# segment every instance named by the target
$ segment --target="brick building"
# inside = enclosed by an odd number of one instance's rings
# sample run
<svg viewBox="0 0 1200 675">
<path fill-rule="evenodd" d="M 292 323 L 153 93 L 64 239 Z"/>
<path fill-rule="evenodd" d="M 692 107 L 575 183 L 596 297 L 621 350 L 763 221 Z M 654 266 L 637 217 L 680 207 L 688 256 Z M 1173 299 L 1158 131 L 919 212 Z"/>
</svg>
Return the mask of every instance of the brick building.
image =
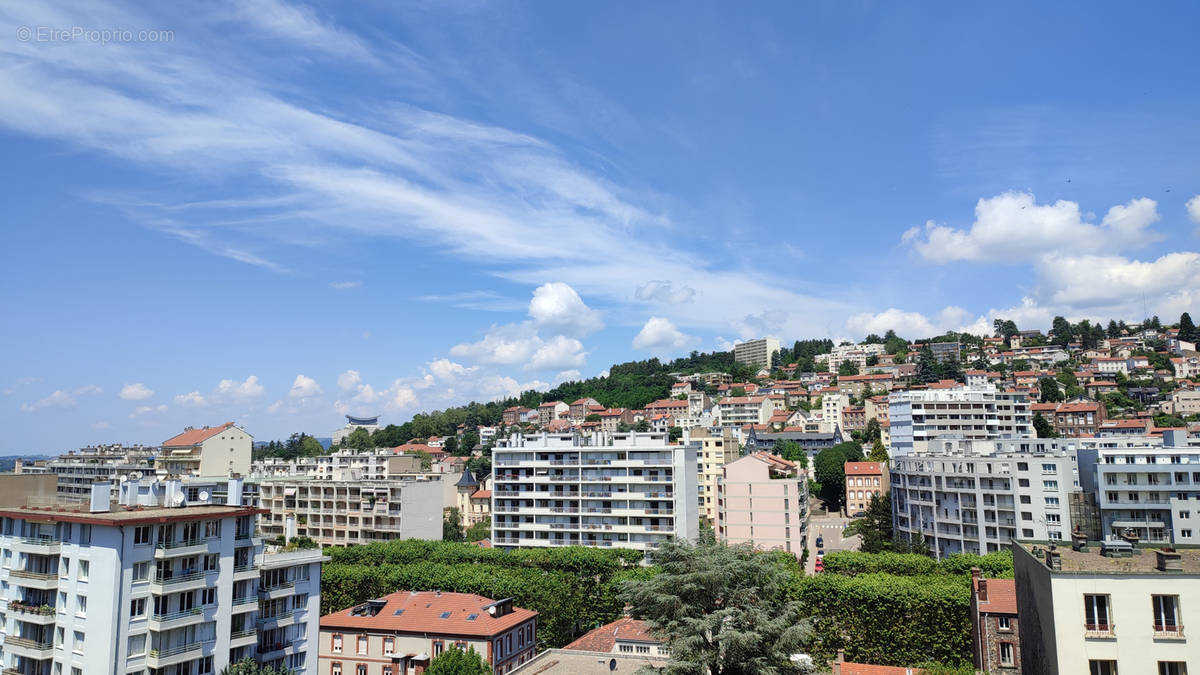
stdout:
<svg viewBox="0 0 1200 675">
<path fill-rule="evenodd" d="M 1015 584 L 1013 579 L 982 578 L 980 568 L 972 568 L 971 618 L 972 622 L 972 655 L 974 667 L 994 675 L 1013 674 L 1021 672 L 1018 618 Z"/>
</svg>

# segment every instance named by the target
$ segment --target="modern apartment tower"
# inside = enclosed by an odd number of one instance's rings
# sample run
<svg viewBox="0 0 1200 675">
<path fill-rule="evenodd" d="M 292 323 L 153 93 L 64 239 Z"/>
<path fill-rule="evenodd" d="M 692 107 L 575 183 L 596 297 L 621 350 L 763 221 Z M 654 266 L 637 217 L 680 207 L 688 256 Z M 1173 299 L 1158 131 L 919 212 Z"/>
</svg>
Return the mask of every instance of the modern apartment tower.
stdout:
<svg viewBox="0 0 1200 675">
<path fill-rule="evenodd" d="M 501 440 L 493 450 L 492 544 L 497 547 L 541 547 L 574 545 L 630 548 L 650 552 L 672 536 L 695 540 L 698 533 L 697 447 L 690 445 L 670 445 L 665 432 L 599 432 L 588 437 L 573 433 L 558 434 L 516 435 Z"/>
<path fill-rule="evenodd" d="M 934 439 L 945 438 L 984 440 L 1031 437 L 1035 436 L 1028 397 L 1026 393 L 1001 391 L 990 385 L 977 387 L 960 386 L 956 388 L 912 390 L 892 393 L 889 397 L 889 412 L 891 445 L 890 456 L 895 457 L 919 453 Z"/>
<path fill-rule="evenodd" d="M 757 368 L 771 368 L 772 357 L 780 350 L 780 341 L 776 338 L 767 337 L 739 343 L 734 346 L 734 355 L 735 361 Z"/>
</svg>

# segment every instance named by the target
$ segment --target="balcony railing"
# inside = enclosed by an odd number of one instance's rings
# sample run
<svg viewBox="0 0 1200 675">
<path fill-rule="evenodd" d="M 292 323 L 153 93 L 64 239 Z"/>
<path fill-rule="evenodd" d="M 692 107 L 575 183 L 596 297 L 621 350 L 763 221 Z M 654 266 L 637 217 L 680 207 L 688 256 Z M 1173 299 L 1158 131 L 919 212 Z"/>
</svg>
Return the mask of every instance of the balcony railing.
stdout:
<svg viewBox="0 0 1200 675">
<path fill-rule="evenodd" d="M 240 631 L 235 631 L 231 633 L 231 639 L 234 640 L 257 635 L 258 630 L 254 628 Z"/>
<path fill-rule="evenodd" d="M 151 580 L 151 583 L 163 586 L 173 586 L 204 579 L 207 574 L 202 571 L 198 571 L 185 574 L 177 575 L 169 577 L 161 578 L 156 577 Z"/>
<path fill-rule="evenodd" d="M 259 592 L 270 592 L 276 590 L 285 589 L 294 587 L 295 583 L 294 581 L 284 581 L 269 585 L 261 585 L 259 588 Z"/>
<path fill-rule="evenodd" d="M 1103 623 L 1085 623 L 1085 637 L 1115 637 L 1115 624 Z"/>
<path fill-rule="evenodd" d="M 237 574 L 238 573 L 255 571 L 258 569 L 258 565 L 251 563 L 246 563 L 248 564 L 236 565 L 234 568 L 234 573 Z"/>
<path fill-rule="evenodd" d="M 45 604 L 41 605 L 34 605 L 21 603 L 13 601 L 7 605 L 10 611 L 26 614 L 34 614 L 44 616 L 51 616 L 55 613 L 56 609 L 54 605 Z"/>
<path fill-rule="evenodd" d="M 233 599 L 232 604 L 236 606 L 241 605 L 255 603 L 259 602 L 256 595 L 249 595 Z"/>
<path fill-rule="evenodd" d="M 45 642 L 40 642 L 33 639 L 14 636 L 9 636 L 5 638 L 5 645 L 22 647 L 28 649 L 42 651 L 52 650 L 54 647 L 53 643 Z"/>
<path fill-rule="evenodd" d="M 186 617 L 202 615 L 203 609 L 199 607 L 195 607 L 190 609 L 169 613 L 154 613 L 150 615 L 150 620 L 154 621 L 163 622 Z"/>
<path fill-rule="evenodd" d="M 209 539 L 207 538 L 197 538 L 193 539 L 181 540 L 176 541 L 160 542 L 156 545 L 156 549 L 161 550 L 168 550 L 180 548 L 204 545 Z"/>
<path fill-rule="evenodd" d="M 191 651 L 197 651 L 214 642 L 207 641 L 205 642 L 196 642 L 163 649 L 155 648 L 151 649 L 149 654 L 150 658 L 163 659 L 187 653 Z"/>
<path fill-rule="evenodd" d="M 1184 638 L 1184 626 L 1181 624 L 1170 625 L 1172 624 L 1153 624 L 1154 638 Z"/>
<path fill-rule="evenodd" d="M 41 580 L 52 580 L 57 578 L 58 576 L 56 572 L 38 572 L 23 570 L 12 570 L 9 575 L 13 577 Z"/>
</svg>

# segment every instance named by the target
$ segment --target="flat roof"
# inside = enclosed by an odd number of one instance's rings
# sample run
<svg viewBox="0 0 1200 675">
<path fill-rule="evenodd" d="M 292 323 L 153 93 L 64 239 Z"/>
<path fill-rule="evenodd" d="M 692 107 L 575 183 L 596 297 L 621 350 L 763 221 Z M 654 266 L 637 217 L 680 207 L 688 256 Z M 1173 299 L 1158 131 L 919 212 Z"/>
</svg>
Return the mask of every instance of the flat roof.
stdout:
<svg viewBox="0 0 1200 675">
<path fill-rule="evenodd" d="M 1135 548 L 1135 553 L 1130 557 L 1107 557 L 1101 555 L 1101 541 L 1088 541 L 1089 550 L 1085 552 L 1076 551 L 1072 549 L 1069 542 L 1065 545 L 1058 545 L 1055 550 L 1060 554 L 1061 573 L 1109 573 L 1179 575 L 1179 572 L 1164 572 L 1157 569 L 1157 557 L 1154 552 L 1159 548 Z M 1176 547 L 1175 552 L 1181 555 L 1182 574 L 1200 575 L 1200 548 L 1182 548 Z M 1037 546 L 1044 550 L 1047 545 L 1033 542 L 1014 542 L 1032 556 L 1032 547 Z M 1037 559 L 1044 564 L 1044 557 L 1038 555 Z"/>
<path fill-rule="evenodd" d="M 107 525 L 111 526 L 135 524 L 144 524 L 173 521 L 260 514 L 266 514 L 270 511 L 247 506 L 211 505 L 178 507 L 110 505 L 110 511 L 91 513 L 86 503 L 45 507 L 20 507 L 0 509 L 0 515 L 19 519 Z"/>
</svg>

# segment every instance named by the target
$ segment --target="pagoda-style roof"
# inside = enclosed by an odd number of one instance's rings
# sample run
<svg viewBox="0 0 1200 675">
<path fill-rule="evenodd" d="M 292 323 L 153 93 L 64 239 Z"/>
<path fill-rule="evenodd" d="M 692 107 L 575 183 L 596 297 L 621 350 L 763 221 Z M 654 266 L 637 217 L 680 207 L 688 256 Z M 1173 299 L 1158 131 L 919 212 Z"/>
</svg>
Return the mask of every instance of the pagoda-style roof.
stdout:
<svg viewBox="0 0 1200 675">
<path fill-rule="evenodd" d="M 345 415 L 345 416 L 351 425 L 357 425 L 361 426 L 372 425 L 377 425 L 378 423 L 379 416 L 367 417 L 356 417 L 349 415 Z"/>
<path fill-rule="evenodd" d="M 464 469 L 463 473 L 459 480 L 455 483 L 456 487 L 467 487 L 478 486 L 479 482 L 475 478 L 469 469 Z"/>
</svg>

